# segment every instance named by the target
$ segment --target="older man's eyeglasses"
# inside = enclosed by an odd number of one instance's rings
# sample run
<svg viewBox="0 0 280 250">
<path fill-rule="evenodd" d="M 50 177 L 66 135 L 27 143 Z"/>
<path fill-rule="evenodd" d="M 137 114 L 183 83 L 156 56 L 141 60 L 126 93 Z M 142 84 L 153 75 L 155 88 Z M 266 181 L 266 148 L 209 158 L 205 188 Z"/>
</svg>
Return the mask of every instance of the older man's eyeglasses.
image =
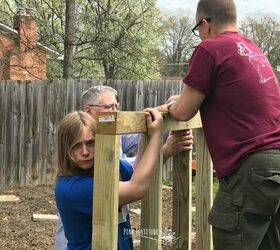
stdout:
<svg viewBox="0 0 280 250">
<path fill-rule="evenodd" d="M 203 20 L 207 20 L 205 21 L 210 22 L 211 20 L 211 18 L 207 17 L 209 18 L 204 18 L 199 21 L 192 30 L 192 32 L 194 35 L 199 37 L 199 33 L 198 28 L 203 22 Z"/>
<path fill-rule="evenodd" d="M 106 110 L 119 110 L 120 108 L 120 104 L 118 103 L 114 103 L 110 104 L 90 104 L 86 106 L 99 107 L 100 107 Z"/>
</svg>

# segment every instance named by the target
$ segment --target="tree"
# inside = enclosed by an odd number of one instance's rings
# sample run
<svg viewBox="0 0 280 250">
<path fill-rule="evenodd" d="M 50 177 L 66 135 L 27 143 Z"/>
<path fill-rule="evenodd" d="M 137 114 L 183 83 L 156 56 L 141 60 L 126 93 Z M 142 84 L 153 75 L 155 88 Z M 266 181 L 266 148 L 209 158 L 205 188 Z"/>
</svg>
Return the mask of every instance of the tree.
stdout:
<svg viewBox="0 0 280 250">
<path fill-rule="evenodd" d="M 8 24 L 12 24 L 13 22 L 13 17 L 15 13 L 14 10 L 13 12 L 14 7 L 10 1 L 6 0 L 1 0 L 0 3 L 1 7 L 0 11 L 1 17 L 1 22 Z M 12 12 L 12 16 L 11 14 Z"/>
<path fill-rule="evenodd" d="M 139 1 L 129 0 L 118 0 L 112 1 L 108 0 L 106 1 L 89 1 L 90 5 L 87 5 L 87 12 L 81 13 L 80 19 L 84 19 L 83 24 L 87 23 L 87 27 L 83 27 L 83 39 L 79 39 L 78 44 L 83 46 L 78 46 L 76 53 L 76 59 L 82 62 L 95 60 L 103 69 L 106 80 L 116 78 L 120 79 L 159 78 L 159 73 L 156 59 L 153 54 L 153 50 L 158 44 L 159 37 L 157 21 L 157 11 L 154 0 L 143 0 Z"/>
<path fill-rule="evenodd" d="M 61 11 L 65 9 L 64 1 L 49 1 L 45 0 L 29 1 L 20 1 L 4 0 L 0 0 L 1 10 L 0 9 L 1 17 L 1 22 L 4 22 L 7 26 L 14 27 L 14 17 L 16 12 L 18 8 L 26 8 L 33 9 L 32 13 L 36 20 L 37 26 L 37 41 L 49 48 L 60 54 L 63 54 L 64 30 L 64 22 L 65 18 Z M 60 61 L 51 58 L 47 62 L 47 67 L 48 71 L 46 76 L 51 79 L 54 78 L 61 78 L 63 70 L 63 65 Z"/>
<path fill-rule="evenodd" d="M 64 37 L 66 20 L 65 13 L 65 1 L 51 0 L 30 0 L 16 1 L 0 0 L 6 6 L 15 11 L 15 8 L 21 6 L 27 6 L 37 10 L 34 13 L 38 26 L 38 40 L 43 44 L 62 54 L 64 50 L 64 43 L 73 44 L 73 78 L 108 78 L 128 79 L 159 78 L 159 72 L 156 57 L 153 53 L 159 44 L 158 19 L 157 20 L 158 12 L 155 6 L 155 0 L 142 0 L 138 1 L 130 0 L 75 0 L 76 5 L 75 20 L 76 27 L 69 30 Z M 57 77 L 61 77 L 62 71 L 62 65 L 49 61 L 49 67 L 52 70 L 48 72 L 48 78 Z M 71 41 L 67 40 L 71 36 Z"/>
<path fill-rule="evenodd" d="M 198 43 L 198 39 L 193 35 L 191 31 L 194 25 L 194 23 L 187 17 L 182 17 L 168 16 L 163 23 L 162 30 L 163 35 L 162 40 L 162 51 L 164 60 L 163 63 L 167 65 L 174 66 L 166 68 L 164 74 L 170 76 L 177 76 L 186 75 L 186 65 L 196 43 Z M 177 67 L 183 64 L 185 67 Z"/>
<path fill-rule="evenodd" d="M 256 17 L 248 17 L 241 23 L 240 28 L 240 32 L 246 36 L 252 39 L 257 45 L 266 55 L 272 66 L 276 68 L 280 63 L 280 23 L 277 18 L 272 16 L 267 15 L 260 18 Z"/>
<path fill-rule="evenodd" d="M 73 77 L 73 59 L 74 45 L 75 39 L 74 35 L 75 25 L 75 0 L 67 0 L 66 3 L 65 13 L 66 19 L 65 35 L 64 46 L 64 61 L 63 74 L 63 78 L 68 79 Z"/>
</svg>

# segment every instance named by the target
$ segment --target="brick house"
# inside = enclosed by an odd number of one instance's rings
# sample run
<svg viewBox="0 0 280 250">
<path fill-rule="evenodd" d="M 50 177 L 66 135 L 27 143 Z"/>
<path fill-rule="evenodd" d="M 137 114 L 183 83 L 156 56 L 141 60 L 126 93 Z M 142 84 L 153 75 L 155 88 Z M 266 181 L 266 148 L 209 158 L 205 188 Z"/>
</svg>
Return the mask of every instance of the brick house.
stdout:
<svg viewBox="0 0 280 250">
<path fill-rule="evenodd" d="M 60 56 L 58 53 L 44 46 L 36 41 L 36 22 L 33 17 L 30 9 L 19 9 L 15 17 L 14 29 L 7 26 L 0 22 L 0 80 L 34 80 L 38 79 L 41 80 L 46 79 L 46 63 L 48 57 L 57 58 Z"/>
</svg>

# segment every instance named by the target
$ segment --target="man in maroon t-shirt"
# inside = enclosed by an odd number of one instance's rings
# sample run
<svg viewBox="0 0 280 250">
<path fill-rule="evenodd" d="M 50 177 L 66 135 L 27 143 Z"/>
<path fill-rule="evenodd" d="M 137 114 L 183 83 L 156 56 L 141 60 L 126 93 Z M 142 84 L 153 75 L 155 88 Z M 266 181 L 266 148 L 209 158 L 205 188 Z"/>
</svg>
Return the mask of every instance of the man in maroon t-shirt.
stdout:
<svg viewBox="0 0 280 250">
<path fill-rule="evenodd" d="M 183 120 L 189 120 L 200 110 L 204 130 L 206 139 L 216 172 L 220 181 L 219 189 L 208 218 L 209 222 L 213 227 L 213 239 L 215 250 L 258 249 L 280 249 L 280 149 L 280 89 L 276 78 L 266 57 L 252 41 L 237 32 L 236 21 L 236 8 L 233 0 L 200 0 L 197 7 L 196 18 L 197 23 L 192 32 L 199 35 L 202 41 L 197 47 L 191 57 L 188 74 L 183 80 L 185 84 L 180 96 L 174 96 L 170 98 L 166 107 L 174 119 Z"/>
</svg>

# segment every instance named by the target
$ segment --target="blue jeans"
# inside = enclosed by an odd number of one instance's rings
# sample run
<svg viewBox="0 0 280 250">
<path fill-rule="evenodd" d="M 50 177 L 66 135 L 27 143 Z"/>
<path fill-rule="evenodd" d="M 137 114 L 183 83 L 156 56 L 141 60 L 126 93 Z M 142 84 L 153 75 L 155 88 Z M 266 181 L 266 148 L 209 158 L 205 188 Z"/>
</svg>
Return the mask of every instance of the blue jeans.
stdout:
<svg viewBox="0 0 280 250">
<path fill-rule="evenodd" d="M 61 219 L 59 212 L 58 214 L 58 221 L 56 233 L 55 238 L 55 244 L 56 250 L 67 250 L 67 244 L 68 242 L 66 238 L 64 232 L 64 228 Z"/>
</svg>

